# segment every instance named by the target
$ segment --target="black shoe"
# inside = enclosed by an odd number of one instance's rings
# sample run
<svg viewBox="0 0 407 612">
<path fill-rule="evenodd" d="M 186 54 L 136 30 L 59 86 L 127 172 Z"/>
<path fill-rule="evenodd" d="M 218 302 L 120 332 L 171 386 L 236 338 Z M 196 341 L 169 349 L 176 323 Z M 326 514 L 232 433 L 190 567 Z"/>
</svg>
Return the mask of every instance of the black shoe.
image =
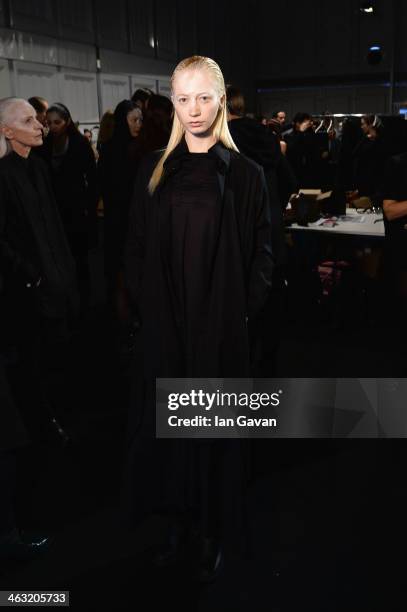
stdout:
<svg viewBox="0 0 407 612">
<path fill-rule="evenodd" d="M 34 559 L 47 550 L 49 545 L 49 537 L 41 537 L 24 539 L 16 529 L 7 536 L 0 540 L 0 560 L 28 561 Z"/>
<path fill-rule="evenodd" d="M 200 546 L 200 551 L 198 559 L 198 579 L 200 583 L 209 583 L 215 581 L 222 569 L 223 569 L 224 561 L 222 550 L 219 541 L 213 537 L 203 537 Z"/>
</svg>

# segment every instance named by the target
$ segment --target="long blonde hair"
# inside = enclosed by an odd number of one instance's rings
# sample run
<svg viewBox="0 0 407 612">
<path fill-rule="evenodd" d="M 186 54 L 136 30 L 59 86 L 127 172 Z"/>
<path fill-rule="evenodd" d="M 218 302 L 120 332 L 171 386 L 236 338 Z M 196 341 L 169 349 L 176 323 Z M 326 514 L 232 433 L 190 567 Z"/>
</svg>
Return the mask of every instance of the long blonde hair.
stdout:
<svg viewBox="0 0 407 612">
<path fill-rule="evenodd" d="M 238 151 L 229 131 L 227 122 L 226 95 L 225 85 L 223 75 L 219 66 L 215 61 L 210 58 L 198 55 L 194 55 L 181 61 L 176 67 L 171 77 L 171 87 L 173 92 L 174 80 L 177 74 L 183 70 L 188 69 L 207 69 L 213 78 L 217 92 L 220 98 L 223 96 L 223 101 L 214 123 L 213 130 L 213 134 L 216 140 L 221 142 L 226 148 Z M 149 193 L 152 195 L 157 187 L 163 175 L 164 164 L 166 160 L 179 143 L 184 135 L 185 131 L 175 112 L 174 113 L 172 128 L 168 144 L 165 151 L 155 167 L 149 182 L 148 187 Z"/>
</svg>

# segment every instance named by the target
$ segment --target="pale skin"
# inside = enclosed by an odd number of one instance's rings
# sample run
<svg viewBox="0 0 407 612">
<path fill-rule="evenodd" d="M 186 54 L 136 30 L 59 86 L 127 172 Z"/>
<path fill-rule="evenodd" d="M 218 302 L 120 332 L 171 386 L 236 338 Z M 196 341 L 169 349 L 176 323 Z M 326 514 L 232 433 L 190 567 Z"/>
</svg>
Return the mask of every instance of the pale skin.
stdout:
<svg viewBox="0 0 407 612">
<path fill-rule="evenodd" d="M 42 143 L 43 127 L 36 117 L 36 110 L 27 102 L 19 100 L 9 112 L 9 117 L 7 123 L 0 126 L 2 132 L 8 141 L 13 151 L 22 157 L 27 158 L 32 147 L 40 146 Z"/>
<path fill-rule="evenodd" d="M 396 219 L 407 215 L 407 200 L 402 201 L 390 200 L 383 200 L 383 211 L 387 219 L 391 221 Z"/>
<path fill-rule="evenodd" d="M 215 120 L 225 100 L 225 95 L 219 95 L 215 80 L 206 68 L 184 69 L 176 75 L 173 82 L 173 91 L 172 98 L 176 114 L 185 131 L 185 139 L 190 152 L 206 152 L 217 142 L 213 133 Z"/>
</svg>

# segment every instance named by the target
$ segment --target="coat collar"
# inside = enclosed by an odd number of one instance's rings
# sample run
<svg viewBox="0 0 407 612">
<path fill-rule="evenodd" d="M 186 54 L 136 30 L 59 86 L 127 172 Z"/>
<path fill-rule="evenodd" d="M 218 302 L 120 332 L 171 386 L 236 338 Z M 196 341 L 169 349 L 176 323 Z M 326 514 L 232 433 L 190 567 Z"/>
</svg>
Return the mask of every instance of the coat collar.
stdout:
<svg viewBox="0 0 407 612">
<path fill-rule="evenodd" d="M 217 142 L 208 150 L 208 154 L 215 158 L 217 165 L 217 170 L 222 174 L 226 173 L 230 164 L 230 152 L 221 142 Z M 180 142 L 170 154 L 164 163 L 164 167 L 165 171 L 178 169 L 182 158 L 189 153 L 189 151 L 184 135 Z"/>
</svg>

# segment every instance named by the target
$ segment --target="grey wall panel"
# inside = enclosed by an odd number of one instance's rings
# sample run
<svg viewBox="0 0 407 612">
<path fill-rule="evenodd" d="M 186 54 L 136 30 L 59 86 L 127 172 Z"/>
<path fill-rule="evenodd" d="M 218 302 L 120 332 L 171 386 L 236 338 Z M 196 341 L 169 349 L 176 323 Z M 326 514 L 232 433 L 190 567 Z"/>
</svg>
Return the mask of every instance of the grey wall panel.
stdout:
<svg viewBox="0 0 407 612">
<path fill-rule="evenodd" d="M 97 36 L 100 47 L 122 51 L 128 51 L 129 47 L 127 25 L 127 13 L 126 0 L 115 0 L 114 4 L 110 3 L 102 2 L 96 0 L 95 4 L 97 28 Z"/>
<path fill-rule="evenodd" d="M 97 91 L 96 74 L 72 71 L 59 72 L 59 84 L 61 99 L 68 107 L 74 120 L 84 123 L 92 122 L 97 123 L 99 119 Z"/>
<path fill-rule="evenodd" d="M 171 74 L 175 66 L 175 62 L 173 63 L 122 53 L 107 49 L 101 49 L 100 52 L 102 71 L 110 73 L 133 74 L 145 74 L 149 75 L 153 74 L 166 76 Z"/>
<path fill-rule="evenodd" d="M 109 74 L 101 74 L 102 112 L 104 113 L 109 109 L 114 110 L 117 104 L 124 99 L 130 99 L 130 80 L 128 76 Z"/>
<path fill-rule="evenodd" d="M 18 29 L 35 33 L 47 34 L 52 33 L 57 33 L 57 4 L 51 0 L 10 0 L 10 16 L 12 27 Z"/>
<path fill-rule="evenodd" d="M 0 26 L 4 26 L 5 24 L 5 16 L 4 5 L 4 1 L 2 0 L 0 0 Z"/>
<path fill-rule="evenodd" d="M 60 40 L 58 44 L 58 65 L 88 71 L 92 72 L 96 71 L 96 55 L 94 46 L 86 45 Z"/>
<path fill-rule="evenodd" d="M 0 60 L 0 98 L 8 97 L 14 94 L 13 90 L 8 60 Z"/>
<path fill-rule="evenodd" d="M 60 93 L 57 69 L 54 67 L 28 62 L 14 61 L 14 68 L 16 96 L 27 98 L 34 96 L 40 96 L 45 98 L 51 103 L 60 99 Z"/>
<path fill-rule="evenodd" d="M 161 59 L 177 61 L 178 55 L 178 43 L 177 34 L 178 30 L 177 21 L 177 4 L 174 2 L 168 2 L 168 0 L 156 0 L 156 13 L 157 57 Z"/>
<path fill-rule="evenodd" d="M 155 57 L 154 20 L 154 9 L 153 2 L 135 3 L 130 1 L 128 4 L 128 22 L 130 37 L 130 51 L 138 55 L 149 57 Z"/>
<path fill-rule="evenodd" d="M 57 65 L 58 61 L 58 43 L 57 39 L 46 36 L 24 32 L 6 29 L 0 29 L 0 57 L 12 59 L 23 60 L 53 65 Z"/>
<path fill-rule="evenodd" d="M 58 0 L 58 9 L 59 29 L 60 35 L 64 38 L 76 41 L 92 43 L 95 39 L 93 23 L 92 0 Z"/>
</svg>

